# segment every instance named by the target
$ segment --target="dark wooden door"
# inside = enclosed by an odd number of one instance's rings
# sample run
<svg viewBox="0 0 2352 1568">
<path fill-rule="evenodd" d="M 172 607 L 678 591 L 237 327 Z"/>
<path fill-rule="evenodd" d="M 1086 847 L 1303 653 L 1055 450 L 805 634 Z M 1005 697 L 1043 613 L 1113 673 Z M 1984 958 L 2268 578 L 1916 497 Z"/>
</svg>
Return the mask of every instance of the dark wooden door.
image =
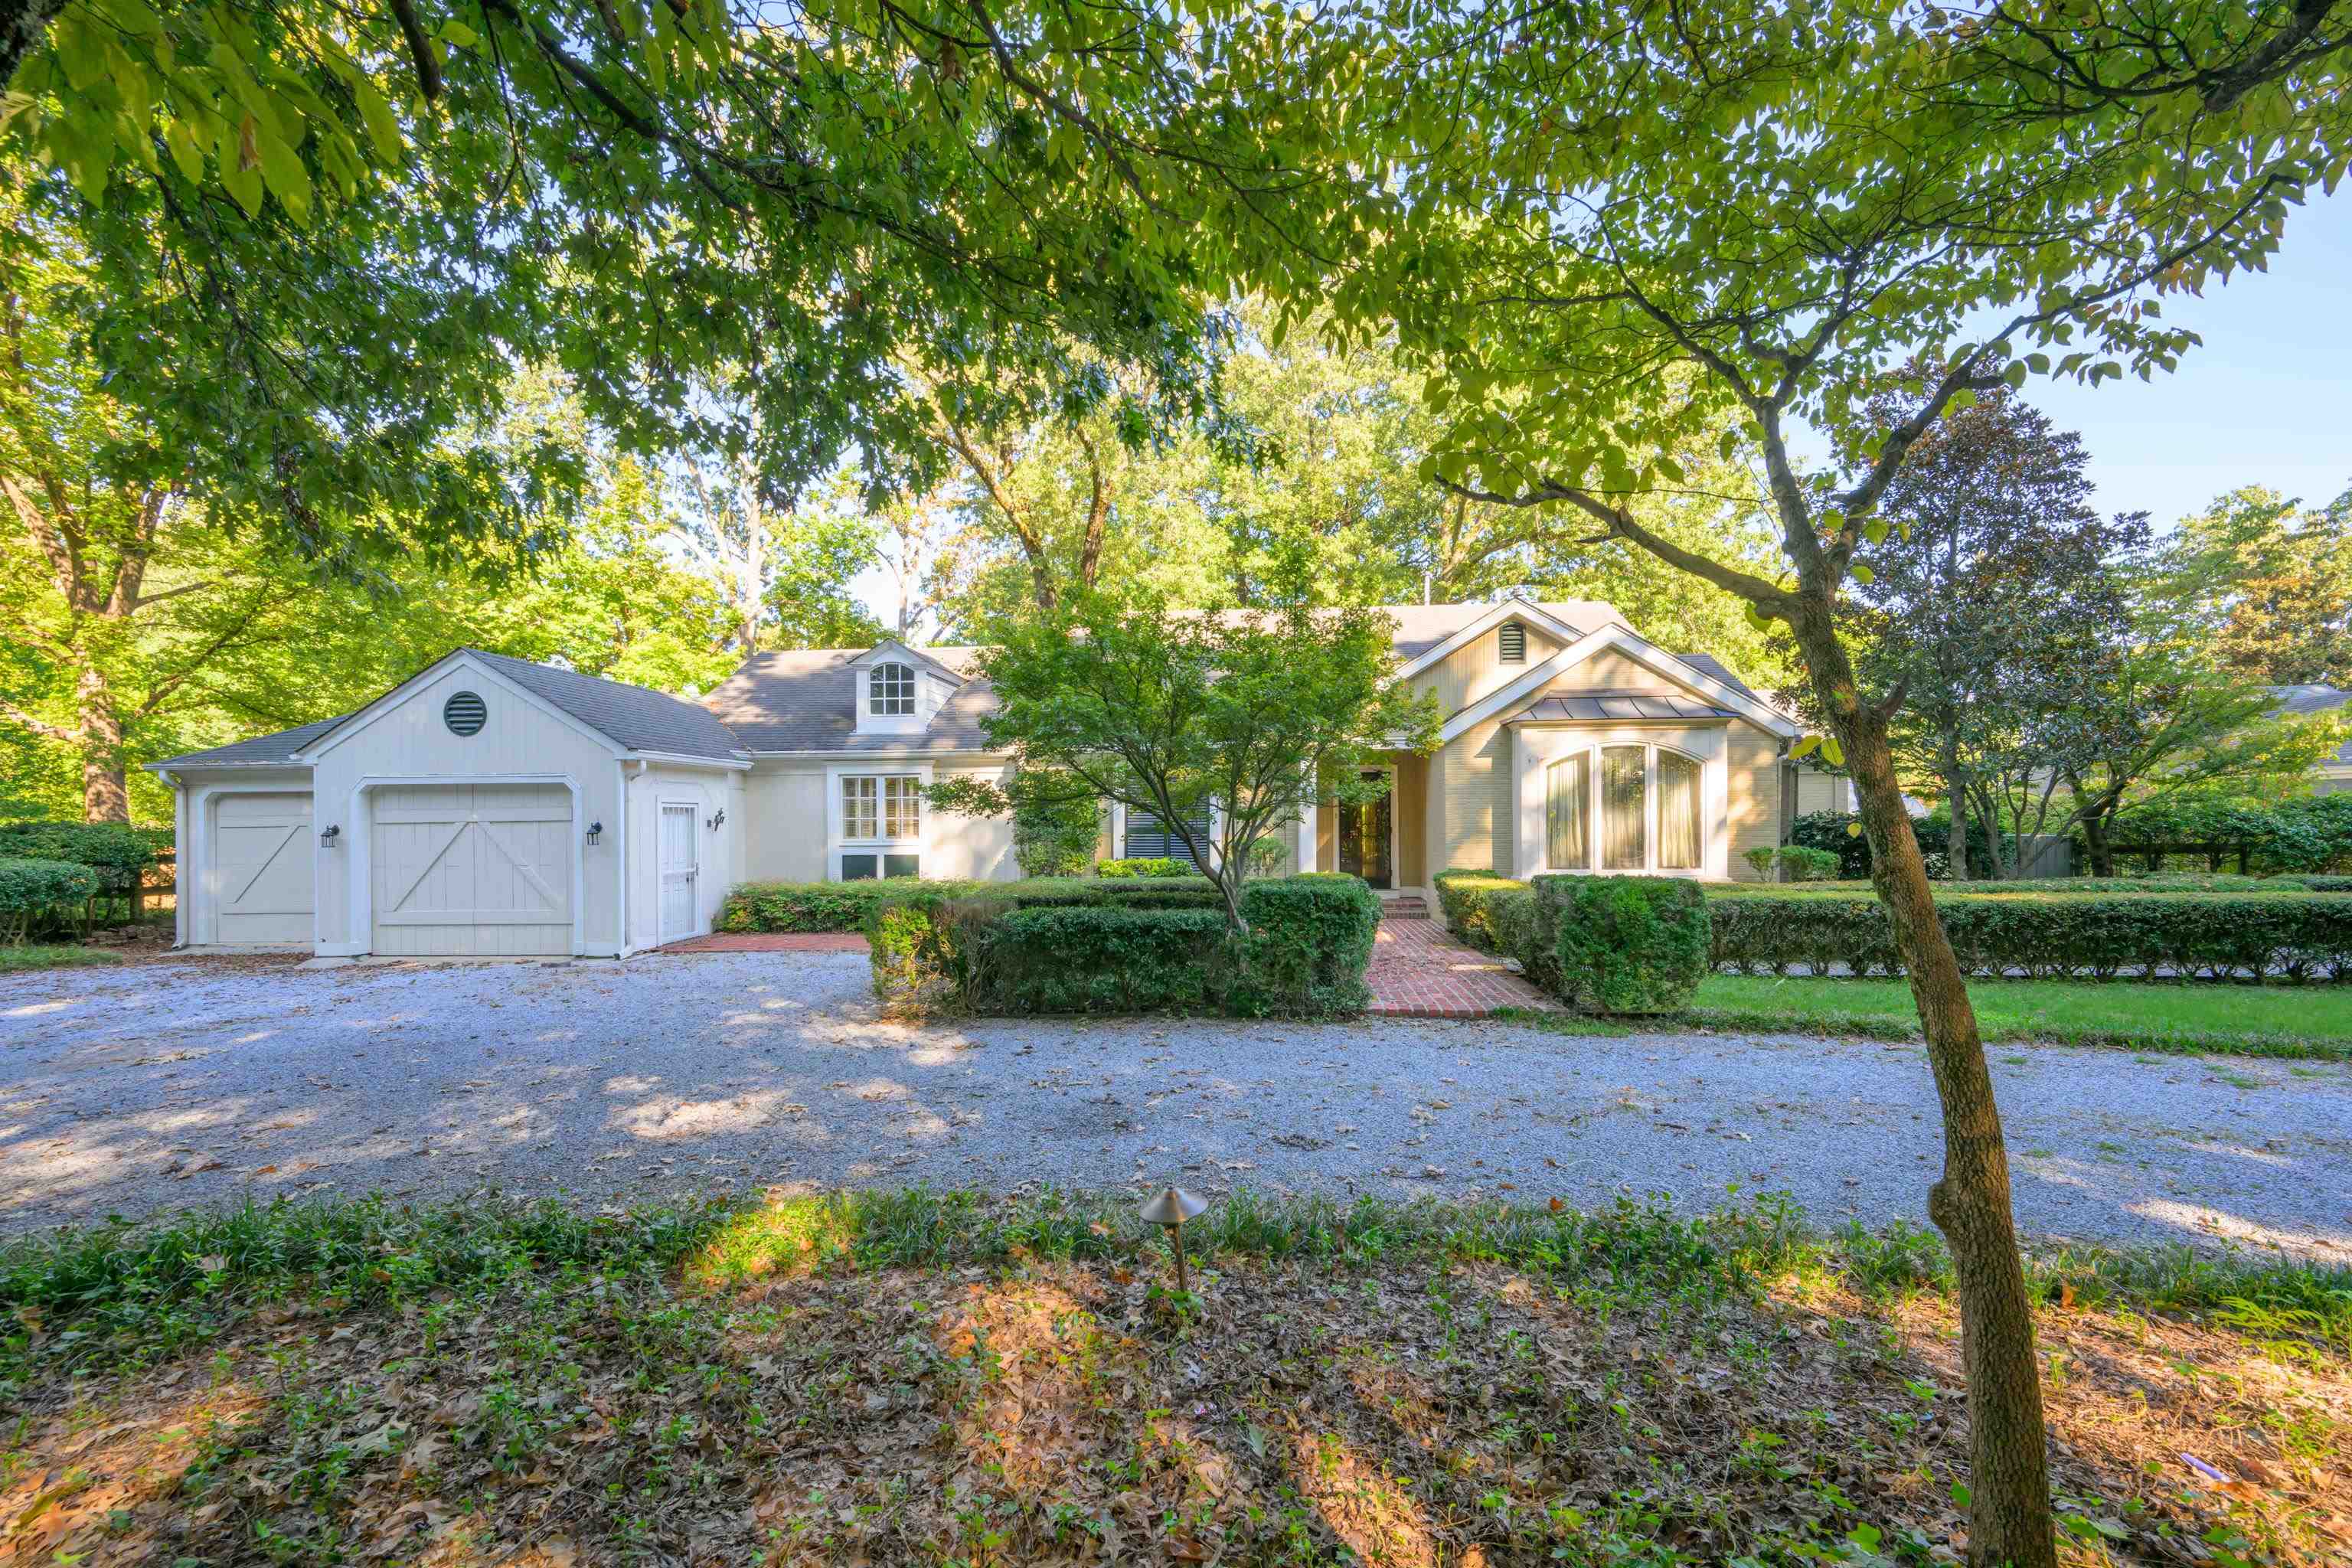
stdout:
<svg viewBox="0 0 2352 1568">
<path fill-rule="evenodd" d="M 1393 791 L 1373 801 L 1339 806 L 1338 840 L 1338 869 L 1359 875 L 1374 888 L 1386 889 L 1392 885 L 1393 874 L 1391 853 Z M 1363 776 L 1367 781 L 1385 778 L 1385 774 L 1368 771 Z"/>
</svg>

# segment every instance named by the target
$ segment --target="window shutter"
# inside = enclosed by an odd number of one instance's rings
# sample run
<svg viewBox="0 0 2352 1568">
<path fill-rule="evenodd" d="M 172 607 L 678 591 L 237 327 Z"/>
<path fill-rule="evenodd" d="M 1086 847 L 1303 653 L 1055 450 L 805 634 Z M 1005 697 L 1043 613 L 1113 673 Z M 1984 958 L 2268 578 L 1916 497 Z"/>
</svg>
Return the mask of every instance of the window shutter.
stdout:
<svg viewBox="0 0 2352 1568">
<path fill-rule="evenodd" d="M 1500 662 L 1511 664 L 1523 663 L 1526 658 L 1526 628 L 1521 623 L 1511 620 L 1501 626 L 1498 636 Z"/>
</svg>

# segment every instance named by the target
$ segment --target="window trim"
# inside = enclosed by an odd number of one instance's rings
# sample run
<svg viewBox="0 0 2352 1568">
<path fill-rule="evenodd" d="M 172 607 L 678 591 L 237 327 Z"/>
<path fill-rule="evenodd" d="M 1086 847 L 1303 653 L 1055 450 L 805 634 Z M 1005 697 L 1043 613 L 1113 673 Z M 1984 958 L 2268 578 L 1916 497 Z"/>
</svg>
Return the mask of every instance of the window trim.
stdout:
<svg viewBox="0 0 2352 1568">
<path fill-rule="evenodd" d="M 874 718 L 909 718 L 916 715 L 919 699 L 916 673 L 911 665 L 897 660 L 885 660 L 870 667 L 866 673 L 866 714 Z M 887 694 L 884 689 L 886 681 L 889 689 Z"/>
<path fill-rule="evenodd" d="M 1517 858 L 1521 875 L 1641 875 L 1719 880 L 1727 878 L 1729 844 L 1727 726 L 1678 727 L 1666 732 L 1644 726 L 1522 726 L 1517 732 L 1519 827 Z M 1621 745 L 1643 747 L 1643 861 L 1639 868 L 1604 868 L 1602 752 Z M 1698 864 L 1685 868 L 1661 865 L 1661 755 L 1675 755 L 1697 768 Z M 1551 865 L 1549 818 L 1552 769 L 1579 753 L 1587 757 L 1586 866 Z"/>
<path fill-rule="evenodd" d="M 841 881 L 843 854 L 884 856 L 910 854 L 919 857 L 919 877 L 929 858 L 930 813 L 919 793 L 933 784 L 934 765 L 930 761 L 876 759 L 830 764 L 824 773 L 826 837 L 824 879 Z M 887 786 L 880 782 L 891 778 L 909 779 L 918 794 L 912 832 L 892 836 L 885 805 Z M 873 829 L 871 835 L 851 835 L 846 808 L 849 779 L 876 779 Z"/>
</svg>

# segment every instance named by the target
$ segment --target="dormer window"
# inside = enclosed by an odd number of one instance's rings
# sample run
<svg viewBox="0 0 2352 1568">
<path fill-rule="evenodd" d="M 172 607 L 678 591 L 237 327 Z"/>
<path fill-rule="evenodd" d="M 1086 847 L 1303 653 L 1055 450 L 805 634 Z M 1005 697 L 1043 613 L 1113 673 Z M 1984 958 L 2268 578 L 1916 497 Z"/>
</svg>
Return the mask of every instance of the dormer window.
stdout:
<svg viewBox="0 0 2352 1568">
<path fill-rule="evenodd" d="M 876 666 L 869 671 L 869 714 L 878 717 L 911 716 L 915 713 L 916 695 L 914 671 L 908 665 L 888 661 Z"/>
<path fill-rule="evenodd" d="M 1498 631 L 1498 656 L 1500 663 L 1510 664 L 1525 663 L 1527 655 L 1526 629 L 1523 624 L 1512 620 L 1503 625 Z"/>
</svg>

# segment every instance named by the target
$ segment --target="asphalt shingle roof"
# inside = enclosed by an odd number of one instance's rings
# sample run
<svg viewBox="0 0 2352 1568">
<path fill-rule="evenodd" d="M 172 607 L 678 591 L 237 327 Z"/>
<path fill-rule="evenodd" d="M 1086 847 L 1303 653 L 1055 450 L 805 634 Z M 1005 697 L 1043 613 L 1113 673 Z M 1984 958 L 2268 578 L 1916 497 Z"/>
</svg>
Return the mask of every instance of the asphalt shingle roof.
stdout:
<svg viewBox="0 0 2352 1568">
<path fill-rule="evenodd" d="M 1753 697 L 1757 695 L 1749 687 L 1714 656 L 1703 653 L 1681 653 L 1674 656 L 1682 661 L 1727 685 L 1743 695 Z"/>
<path fill-rule="evenodd" d="M 705 699 L 706 706 L 744 745 L 756 752 L 975 752 L 988 749 L 980 721 L 994 708 L 993 689 L 986 681 L 967 678 L 922 732 L 860 735 L 855 732 L 858 682 L 849 666 L 865 649 L 778 650 L 755 655 Z M 937 646 L 921 651 L 952 671 L 968 672 L 977 649 Z"/>
<path fill-rule="evenodd" d="M 263 765 L 288 762 L 304 744 L 341 722 L 346 714 L 279 731 L 247 739 L 165 760 L 156 766 L 215 766 Z"/>
<path fill-rule="evenodd" d="M 744 749 L 742 742 L 707 708 L 653 689 L 474 649 L 466 649 L 497 671 L 631 751 L 662 752 L 718 760 L 733 759 Z"/>
<path fill-rule="evenodd" d="M 744 745 L 706 708 L 656 690 L 472 648 L 462 649 L 555 708 L 582 721 L 628 751 L 667 753 L 715 760 L 740 758 Z M 177 767 L 257 765 L 286 762 L 352 716 L 346 715 L 173 758 L 154 765 Z"/>
</svg>

